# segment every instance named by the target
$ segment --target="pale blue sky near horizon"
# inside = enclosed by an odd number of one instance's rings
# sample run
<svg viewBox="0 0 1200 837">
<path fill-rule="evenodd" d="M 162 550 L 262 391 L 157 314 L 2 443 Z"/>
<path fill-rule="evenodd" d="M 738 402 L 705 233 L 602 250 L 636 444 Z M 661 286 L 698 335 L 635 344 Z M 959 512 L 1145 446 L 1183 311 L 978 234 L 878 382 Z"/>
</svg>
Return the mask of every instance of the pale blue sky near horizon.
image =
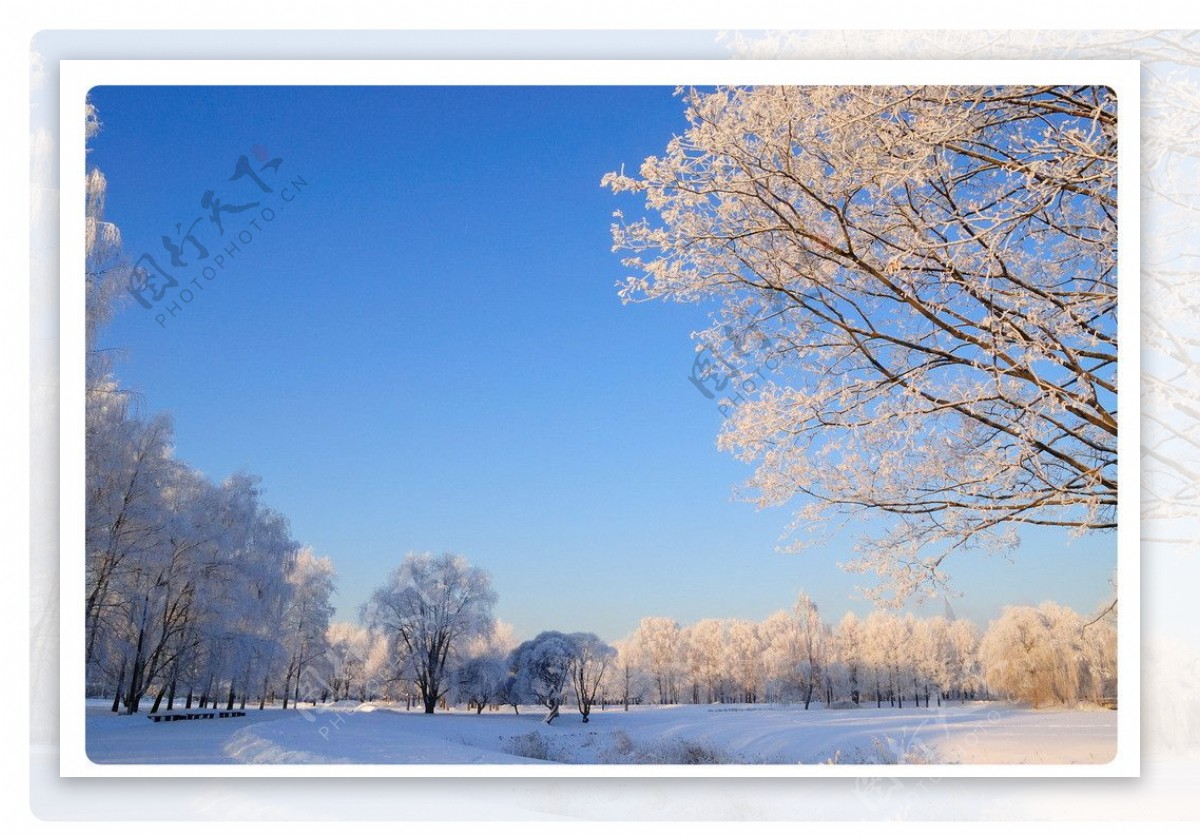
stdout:
<svg viewBox="0 0 1200 837">
<path fill-rule="evenodd" d="M 643 616 L 764 618 L 806 589 L 832 622 L 847 610 L 868 611 L 853 589 L 873 580 L 839 570 L 853 544 L 844 536 L 796 555 L 776 552 L 792 510 L 760 510 L 731 496 L 750 468 L 715 448 L 721 415 L 687 380 L 695 353 L 690 331 L 705 325 L 710 305 L 620 304 L 614 284 L 625 274 L 608 232 L 614 208 L 641 215 L 636 201 L 599 187 L 605 171 L 635 168 L 684 129 L 683 104 L 669 87 L 397 88 L 106 87 L 91 92 L 103 126 L 88 158 L 108 179 L 107 216 L 120 227 L 131 259 L 148 252 L 170 268 L 161 238 L 191 224 L 208 257 L 187 244 L 175 276 L 194 295 L 173 318 L 165 312 L 178 287 L 149 311 L 129 300 L 103 334 L 102 344 L 123 349 L 117 376 L 141 397 L 144 412 L 173 413 L 177 456 L 217 481 L 240 469 L 262 476 L 265 502 L 289 517 L 295 538 L 332 559 L 338 571 L 337 618 L 355 621 L 358 607 L 408 551 L 455 551 L 491 573 L 499 599 L 496 612 L 524 638 L 545 629 L 593 631 L 610 640 L 628 634 Z M 1116 562 L 1116 537 L 1029 530 L 1014 562 L 966 552 L 948 566 L 960 592 L 955 612 L 985 624 L 1004 605 L 1053 599 L 1088 613 L 1105 600 Z M 186 284 L 241 232 L 248 234 L 212 280 Z M 210 190 L 229 208 L 260 204 L 223 215 L 222 237 L 199 204 Z M 244 154 L 270 193 L 246 177 L 229 180 Z M 941 613 L 940 601 L 919 611 Z"/>
</svg>

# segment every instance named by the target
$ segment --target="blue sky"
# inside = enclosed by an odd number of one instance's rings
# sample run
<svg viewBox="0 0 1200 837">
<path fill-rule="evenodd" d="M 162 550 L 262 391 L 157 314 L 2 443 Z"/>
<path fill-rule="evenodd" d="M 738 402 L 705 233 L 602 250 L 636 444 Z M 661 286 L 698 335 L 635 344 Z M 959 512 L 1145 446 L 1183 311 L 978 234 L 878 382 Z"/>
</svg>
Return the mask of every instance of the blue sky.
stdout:
<svg viewBox="0 0 1200 837">
<path fill-rule="evenodd" d="M 295 538 L 332 558 L 338 570 L 337 618 L 356 620 L 358 607 L 408 551 L 457 551 L 491 572 L 499 598 L 497 613 L 526 637 L 544 629 L 584 630 L 619 639 L 645 615 L 668 615 L 685 623 L 713 615 L 761 619 L 807 590 L 832 620 L 848 609 L 867 611 L 853 588 L 873 580 L 838 570 L 852 546 L 844 537 L 798 555 L 776 552 L 790 515 L 787 509 L 757 510 L 731 496 L 750 471 L 714 446 L 721 415 L 687 380 L 695 352 L 690 332 L 706 324 L 708 305 L 619 304 L 614 283 L 625 274 L 608 233 L 614 208 L 640 214 L 637 204 L 598 187 L 605 171 L 636 167 L 684 128 L 682 104 L 669 88 L 136 88 L 93 90 L 103 127 L 88 158 L 109 180 L 107 216 L 121 228 L 131 258 L 148 252 L 169 268 L 161 238 L 201 217 L 193 231 L 210 256 L 184 246 L 175 289 L 151 310 L 127 303 L 100 341 L 124 349 L 118 373 L 125 386 L 142 394 L 142 410 L 175 415 L 177 455 L 217 481 L 239 469 L 262 475 L 266 502 L 290 518 Z M 1005 604 L 1055 600 L 1089 612 L 1106 596 L 1115 561 L 1115 538 L 1106 535 L 1071 541 L 1060 532 L 1029 532 L 1015 562 L 966 553 L 949 567 L 963 596 L 953 602 L 957 614 L 986 622 Z M 280 158 L 279 170 L 260 173 L 268 194 L 245 177 L 229 181 L 242 154 L 253 164 Z M 199 203 L 210 189 L 228 207 L 259 205 L 221 215 L 226 235 L 219 235 Z M 187 284 L 241 232 L 248 233 L 213 279 Z M 181 287 L 193 294 L 173 317 L 165 309 Z"/>
</svg>

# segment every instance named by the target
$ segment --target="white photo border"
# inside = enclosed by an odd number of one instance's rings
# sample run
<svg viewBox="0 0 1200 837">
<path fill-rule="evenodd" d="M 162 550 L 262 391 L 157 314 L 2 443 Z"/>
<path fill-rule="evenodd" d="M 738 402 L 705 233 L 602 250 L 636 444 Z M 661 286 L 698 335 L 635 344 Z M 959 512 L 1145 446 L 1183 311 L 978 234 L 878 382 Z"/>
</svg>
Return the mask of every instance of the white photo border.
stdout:
<svg viewBox="0 0 1200 837">
<path fill-rule="evenodd" d="M 965 777 L 1136 777 L 1140 775 L 1140 349 L 1140 62 L 1132 60 L 821 60 L 64 60 L 60 62 L 60 497 L 60 777 L 473 777 L 534 778 L 603 777 L 770 778 L 894 776 Z M 1119 387 L 1124 408 L 1117 455 L 1123 474 L 1118 500 L 1118 689 L 1117 752 L 1111 762 L 1091 765 L 477 765 L 247 765 L 95 764 L 86 755 L 83 652 L 84 527 L 85 443 L 84 246 L 85 96 L 95 86 L 149 86 L 160 86 L 588 86 L 940 84 L 969 85 L 1068 84 L 1107 85 L 1116 92 L 1119 105 L 1118 233 Z"/>
</svg>

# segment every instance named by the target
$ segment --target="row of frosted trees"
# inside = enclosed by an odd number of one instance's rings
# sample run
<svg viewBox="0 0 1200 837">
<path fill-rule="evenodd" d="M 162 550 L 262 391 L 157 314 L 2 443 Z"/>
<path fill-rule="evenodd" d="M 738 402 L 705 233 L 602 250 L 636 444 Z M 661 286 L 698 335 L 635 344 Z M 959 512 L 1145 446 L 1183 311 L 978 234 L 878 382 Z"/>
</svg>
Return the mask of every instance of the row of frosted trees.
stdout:
<svg viewBox="0 0 1200 837">
<path fill-rule="evenodd" d="M 834 625 L 823 621 L 815 604 L 802 593 L 791 609 L 777 612 L 761 622 L 735 619 L 705 619 L 686 627 L 661 616 L 643 619 L 632 635 L 617 644 L 619 656 L 610 690 L 624 701 L 660 703 L 778 702 L 825 706 L 929 706 L 932 701 L 1006 697 L 1041 705 L 1086 702 L 1109 703 L 1115 700 L 1117 676 L 1115 614 L 1089 621 L 1058 603 L 1010 607 L 981 634 L 973 622 L 877 610 L 862 619 L 850 611 Z"/>
<path fill-rule="evenodd" d="M 113 696 L 113 710 L 137 713 L 148 696 L 154 700 L 150 710 L 217 703 L 245 708 L 247 696 L 258 701 L 315 698 L 302 676 L 326 657 L 334 573 L 330 561 L 302 548 L 290 537 L 288 520 L 262 503 L 258 478 L 240 474 L 218 484 L 171 456 L 171 427 L 164 417 L 144 421 L 131 414 L 130 399 L 110 379 L 89 392 L 87 422 L 85 646 L 87 688 L 91 696 Z"/>
<path fill-rule="evenodd" d="M 113 368 L 114 351 L 100 344 L 101 330 L 127 295 L 132 268 L 122 254 L 119 228 L 104 218 L 106 183 L 102 173 L 92 168 L 86 176 L 86 381 L 85 676 L 88 695 L 112 697 L 113 711 L 138 712 L 149 697 L 153 708 L 217 704 L 245 707 L 248 696 L 263 706 L 267 700 L 319 699 L 324 694 L 317 675 L 326 666 L 334 573 L 330 562 L 295 543 L 286 519 L 262 503 L 259 479 L 239 473 L 218 485 L 173 456 L 172 424 L 167 416 L 140 417 L 135 396 L 122 389 Z M 96 112 L 87 105 L 88 138 L 100 130 Z"/>
<path fill-rule="evenodd" d="M 791 609 L 779 611 L 760 622 L 736 619 L 705 619 L 684 628 L 669 618 L 644 618 L 632 635 L 620 643 L 622 668 L 629 668 L 629 688 L 633 701 L 661 703 L 790 703 L 829 706 L 867 704 L 897 706 L 977 697 L 987 693 L 978 653 L 978 629 L 967 620 L 923 619 L 876 610 L 864 619 L 848 612 L 834 627 L 823 621 L 816 605 L 802 593 Z"/>
<path fill-rule="evenodd" d="M 131 414 L 130 399 L 110 381 L 89 393 L 86 525 L 85 652 L 89 694 L 114 697 L 113 708 L 136 713 L 148 695 L 155 701 L 150 708 L 206 705 L 221 698 L 231 710 L 235 700 L 244 708 L 248 696 L 259 700 L 309 698 L 300 675 L 325 657 L 335 573 L 331 563 L 291 540 L 287 520 L 261 502 L 258 478 L 239 474 L 217 484 L 173 457 L 169 422 L 161 417 L 144 422 Z"/>
<path fill-rule="evenodd" d="M 1113 702 L 1117 690 L 1115 614 L 1088 621 L 1068 608 L 1053 603 L 1010 607 L 982 633 L 972 621 L 875 611 L 863 618 L 848 612 L 834 625 L 823 620 L 816 605 L 802 593 L 793 606 L 758 622 L 736 619 L 705 619 L 685 627 L 666 617 L 645 617 L 631 635 L 610 648 L 590 634 L 545 633 L 517 647 L 505 623 L 489 621 L 448 656 L 435 697 L 423 690 L 411 656 L 396 652 L 395 636 L 375 611 L 367 626 L 339 623 L 330 628 L 332 695 L 359 700 L 388 698 L 419 706 L 424 695 L 427 711 L 454 703 L 477 710 L 527 703 L 547 707 L 549 721 L 572 695 L 585 719 L 590 707 L 691 703 L 790 703 L 805 708 L 926 707 L 948 701 L 1011 697 L 1038 705 Z"/>
<path fill-rule="evenodd" d="M 489 575 L 457 554 L 408 554 L 362 607 L 365 628 L 341 622 L 329 628 L 329 693 L 336 699 L 366 700 L 381 697 L 405 701 L 407 709 L 419 705 L 428 714 L 453 702 L 481 711 L 507 704 L 519 711 L 520 705 L 537 704 L 547 709 L 546 722 L 553 722 L 566 702 L 573 701 L 585 723 L 601 692 L 606 673 L 618 652 L 592 633 L 545 631 L 517 646 L 510 627 L 495 619 L 491 611 L 496 600 Z"/>
</svg>

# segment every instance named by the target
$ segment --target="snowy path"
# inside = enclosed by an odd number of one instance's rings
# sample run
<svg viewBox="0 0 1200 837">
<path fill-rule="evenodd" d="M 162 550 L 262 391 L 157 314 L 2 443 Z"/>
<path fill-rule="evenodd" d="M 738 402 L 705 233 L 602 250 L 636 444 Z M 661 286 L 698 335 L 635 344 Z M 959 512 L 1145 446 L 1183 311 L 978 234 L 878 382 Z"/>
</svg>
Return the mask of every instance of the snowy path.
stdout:
<svg viewBox="0 0 1200 837">
<path fill-rule="evenodd" d="M 1116 711 L 1033 710 L 992 703 L 925 709 L 804 710 L 794 706 L 689 706 L 594 710 L 590 724 L 580 724 L 578 715 L 566 713 L 550 727 L 541 722 L 541 713 L 532 708 L 515 717 L 509 709 L 477 715 L 459 711 L 432 715 L 373 707 L 342 707 L 300 711 L 249 711 L 247 717 L 154 724 L 143 716 L 117 717 L 97 706 L 89 707 L 87 738 L 88 756 L 100 763 L 416 764 L 516 764 L 543 760 L 586 764 L 647 761 L 668 763 L 696 756 L 731 762 L 779 764 L 820 763 L 836 756 L 841 761 L 893 761 L 901 757 L 925 763 L 1003 763 L 1012 764 L 1097 763 L 1109 761 L 1115 753 Z"/>
</svg>

